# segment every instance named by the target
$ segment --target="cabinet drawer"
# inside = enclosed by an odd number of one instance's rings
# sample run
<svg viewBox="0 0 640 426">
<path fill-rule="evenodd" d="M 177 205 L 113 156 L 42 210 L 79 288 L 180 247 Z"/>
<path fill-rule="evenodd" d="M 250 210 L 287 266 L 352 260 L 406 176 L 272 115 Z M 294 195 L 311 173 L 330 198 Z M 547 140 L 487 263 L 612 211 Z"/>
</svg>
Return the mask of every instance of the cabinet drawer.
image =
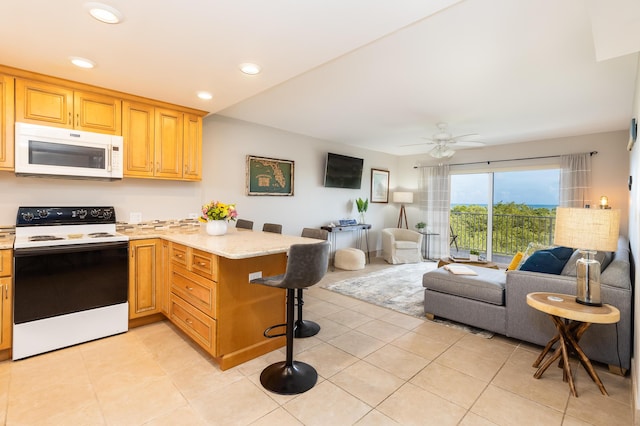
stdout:
<svg viewBox="0 0 640 426">
<path fill-rule="evenodd" d="M 215 356 L 216 336 L 216 321 L 208 317 L 201 312 L 194 308 L 185 301 L 172 293 L 171 298 L 170 315 L 171 321 L 186 333 L 210 353 Z"/>
<path fill-rule="evenodd" d="M 190 270 L 197 274 L 213 281 L 217 281 L 217 258 L 215 255 L 192 248 L 192 252 L 190 262 Z"/>
<path fill-rule="evenodd" d="M 10 276 L 12 273 L 12 250 L 9 249 L 5 250 L 0 250 L 0 276 Z"/>
<path fill-rule="evenodd" d="M 216 284 L 212 281 L 196 275 L 177 265 L 172 265 L 171 270 L 170 279 L 171 291 L 211 317 L 216 318 Z"/>
<path fill-rule="evenodd" d="M 176 243 L 172 243 L 170 249 L 170 258 L 173 263 L 180 264 L 187 268 L 187 247 Z"/>
</svg>

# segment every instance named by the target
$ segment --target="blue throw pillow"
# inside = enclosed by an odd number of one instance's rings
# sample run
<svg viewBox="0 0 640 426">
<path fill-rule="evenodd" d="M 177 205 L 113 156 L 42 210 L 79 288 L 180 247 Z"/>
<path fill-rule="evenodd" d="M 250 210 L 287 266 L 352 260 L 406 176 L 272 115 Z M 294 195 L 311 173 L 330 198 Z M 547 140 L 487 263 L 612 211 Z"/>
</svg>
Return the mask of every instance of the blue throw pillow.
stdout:
<svg viewBox="0 0 640 426">
<path fill-rule="evenodd" d="M 565 247 L 557 247 L 550 249 L 538 250 L 530 256 L 520 268 L 520 270 L 526 271 L 539 272 L 559 275 L 562 271 L 565 265 L 573 253 L 573 249 Z"/>
</svg>

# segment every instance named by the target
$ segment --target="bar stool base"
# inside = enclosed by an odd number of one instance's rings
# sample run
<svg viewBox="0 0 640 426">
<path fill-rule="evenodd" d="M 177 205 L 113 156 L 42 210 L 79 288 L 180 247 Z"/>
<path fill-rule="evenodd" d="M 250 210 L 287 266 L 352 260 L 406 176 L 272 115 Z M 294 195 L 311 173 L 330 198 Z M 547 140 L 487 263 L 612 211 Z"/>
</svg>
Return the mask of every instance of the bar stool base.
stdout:
<svg viewBox="0 0 640 426">
<path fill-rule="evenodd" d="M 312 321 L 304 320 L 299 320 L 295 322 L 294 331 L 294 338 L 304 338 L 313 336 L 317 334 L 320 330 L 320 325 Z"/>
<path fill-rule="evenodd" d="M 303 362 L 293 361 L 292 365 L 288 366 L 285 361 L 271 364 L 261 372 L 260 380 L 263 387 L 272 392 L 286 395 L 299 394 L 307 391 L 314 387 L 317 381 L 317 371 L 311 366 Z"/>
</svg>

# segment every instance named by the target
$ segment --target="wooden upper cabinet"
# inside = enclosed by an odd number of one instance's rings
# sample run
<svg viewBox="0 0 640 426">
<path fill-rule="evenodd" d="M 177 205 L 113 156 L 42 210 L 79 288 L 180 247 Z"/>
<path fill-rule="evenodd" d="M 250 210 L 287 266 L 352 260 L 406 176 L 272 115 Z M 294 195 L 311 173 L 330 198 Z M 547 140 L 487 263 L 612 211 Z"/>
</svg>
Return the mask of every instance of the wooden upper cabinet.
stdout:
<svg viewBox="0 0 640 426">
<path fill-rule="evenodd" d="M 107 95 L 78 91 L 74 91 L 74 101 L 75 129 L 117 135 L 122 135 L 121 118 L 121 100 Z"/>
<path fill-rule="evenodd" d="M 165 178 L 182 178 L 183 160 L 183 113 L 172 110 L 155 108 L 155 176 Z"/>
<path fill-rule="evenodd" d="M 0 170 L 14 170 L 14 77 L 0 75 Z"/>
<path fill-rule="evenodd" d="M 200 116 L 185 114 L 184 123 L 184 139 L 183 160 L 184 164 L 183 177 L 186 180 L 201 180 L 202 174 L 202 119 Z"/>
<path fill-rule="evenodd" d="M 15 119 L 20 122 L 24 122 L 118 135 L 122 134 L 121 119 L 121 99 L 105 95 L 80 91 L 44 82 L 17 79 L 15 100 L 16 110 Z"/>
<path fill-rule="evenodd" d="M 135 103 L 125 101 L 123 104 L 123 129 L 124 151 L 124 166 L 123 175 L 126 177 L 154 177 L 154 162 L 155 137 L 154 114 L 155 108 L 149 104 Z"/>
</svg>

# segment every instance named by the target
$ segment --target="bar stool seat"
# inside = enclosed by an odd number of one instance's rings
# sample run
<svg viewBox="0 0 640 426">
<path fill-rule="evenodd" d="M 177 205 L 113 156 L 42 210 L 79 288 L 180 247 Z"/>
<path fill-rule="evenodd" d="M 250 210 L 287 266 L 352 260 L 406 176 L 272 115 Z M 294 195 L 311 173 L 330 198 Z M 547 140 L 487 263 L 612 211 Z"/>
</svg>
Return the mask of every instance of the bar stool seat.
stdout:
<svg viewBox="0 0 640 426">
<path fill-rule="evenodd" d="M 312 286 L 321 280 L 328 268 L 329 250 L 330 245 L 327 241 L 315 244 L 295 244 L 290 247 L 286 270 L 285 274 L 276 276 L 250 280 L 251 283 L 264 285 L 277 288 L 283 288 L 287 290 L 286 314 L 286 323 L 272 326 L 265 330 L 264 336 L 268 338 L 286 336 L 286 360 L 272 364 L 262 371 L 260 378 L 263 387 L 275 393 L 288 395 L 302 393 L 312 388 L 317 381 L 317 372 L 312 366 L 303 362 L 293 360 L 295 290 Z M 272 329 L 283 326 L 287 327 L 285 333 L 279 334 L 271 334 Z"/>
</svg>

